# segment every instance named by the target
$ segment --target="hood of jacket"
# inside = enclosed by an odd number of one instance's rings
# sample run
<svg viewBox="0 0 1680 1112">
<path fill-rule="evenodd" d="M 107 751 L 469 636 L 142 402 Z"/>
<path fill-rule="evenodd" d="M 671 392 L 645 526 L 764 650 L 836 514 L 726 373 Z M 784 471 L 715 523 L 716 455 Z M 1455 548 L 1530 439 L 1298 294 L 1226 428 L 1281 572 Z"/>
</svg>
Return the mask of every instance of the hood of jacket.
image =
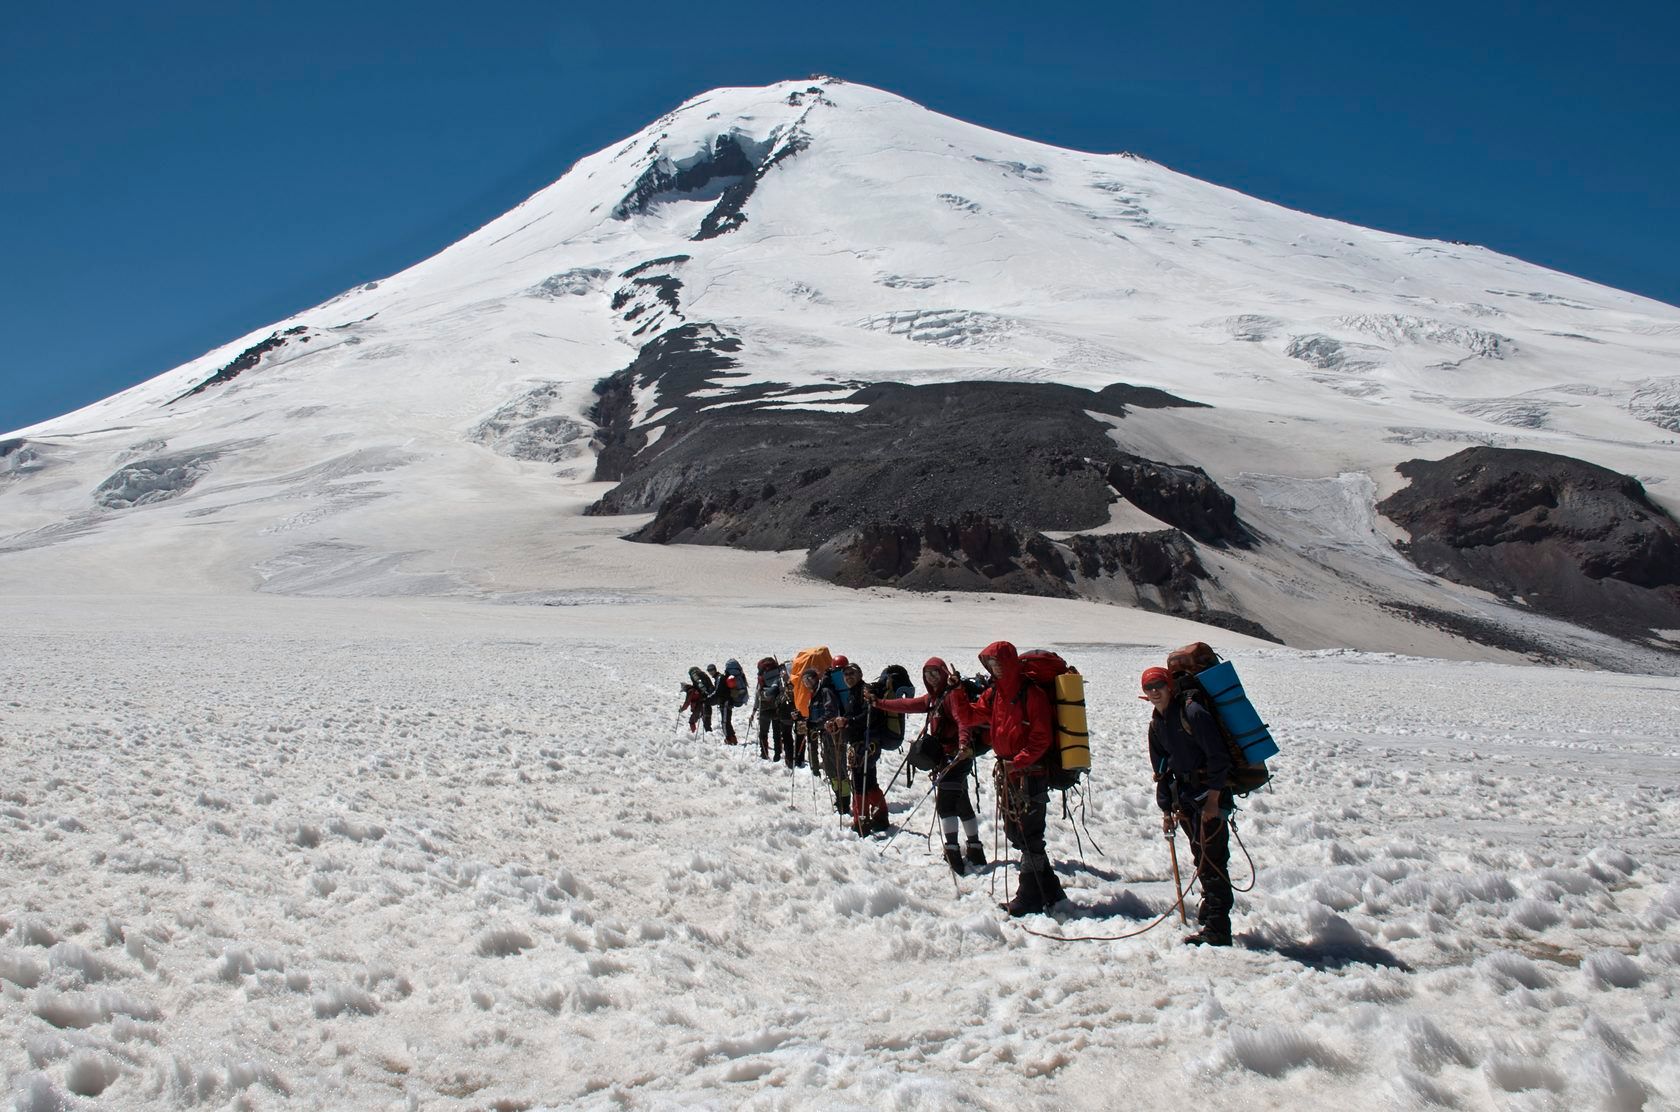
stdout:
<svg viewBox="0 0 1680 1112">
<path fill-rule="evenodd" d="M 1016 647 L 1008 641 L 999 640 L 990 644 L 978 654 L 980 658 L 994 658 L 997 662 L 997 671 L 994 677 L 994 681 L 997 692 L 995 698 L 1005 700 L 1014 700 L 1019 693 L 1021 684 L 1019 657 Z"/>
<path fill-rule="evenodd" d="M 931 656 L 923 665 L 922 680 L 928 694 L 934 695 L 946 689 L 948 685 L 948 678 L 949 669 L 943 659 L 937 656 Z M 926 672 L 931 669 L 936 669 L 941 677 L 937 686 L 932 685 L 927 683 Z"/>
</svg>

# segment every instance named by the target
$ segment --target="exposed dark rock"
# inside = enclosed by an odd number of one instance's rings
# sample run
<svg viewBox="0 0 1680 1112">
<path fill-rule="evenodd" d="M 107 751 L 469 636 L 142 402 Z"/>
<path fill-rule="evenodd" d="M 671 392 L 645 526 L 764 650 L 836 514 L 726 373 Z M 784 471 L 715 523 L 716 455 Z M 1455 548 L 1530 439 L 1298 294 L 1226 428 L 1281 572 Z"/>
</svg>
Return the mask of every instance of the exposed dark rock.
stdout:
<svg viewBox="0 0 1680 1112">
<path fill-rule="evenodd" d="M 1680 629 L 1680 525 L 1648 499 L 1639 481 L 1581 460 L 1536 451 L 1475 447 L 1438 461 L 1411 460 L 1397 470 L 1412 483 L 1376 508 L 1411 533 L 1402 550 L 1425 571 L 1526 604 L 1534 610 L 1624 637 L 1646 637 L 1652 629 Z"/>
<path fill-rule="evenodd" d="M 747 221 L 744 206 L 766 174 L 784 160 L 808 148 L 809 138 L 796 132 L 782 141 L 754 170 L 751 175 L 729 186 L 712 210 L 704 218 L 700 228 L 692 238 L 695 242 L 707 240 L 734 230 Z"/>
<path fill-rule="evenodd" d="M 1199 471 L 1154 463 L 1121 451 L 1089 411 L 1124 416 L 1124 407 L 1091 391 L 1062 385 L 968 382 L 916 387 L 879 383 L 859 390 L 848 401 L 866 406 L 856 414 L 759 410 L 737 405 L 726 411 L 686 409 L 671 381 L 661 379 L 659 404 L 680 409 L 653 450 L 624 468 L 633 450 L 604 455 L 600 477 L 622 477 L 624 481 L 591 509 L 596 513 L 657 512 L 660 516 L 635 539 L 725 544 L 755 549 L 810 548 L 839 533 L 878 521 L 909 521 L 980 514 L 1032 530 L 1084 530 L 1105 524 L 1117 479 L 1156 516 L 1209 544 L 1246 543 L 1248 536 L 1229 497 Z M 599 423 L 634 393 L 619 375 L 607 381 L 596 417 Z M 760 498 L 759 489 L 766 477 L 801 478 L 798 498 Z M 638 429 L 624 440 L 626 447 L 646 443 Z M 731 365 L 720 359 L 705 369 Z M 603 429 L 602 444 L 614 443 Z"/>
<path fill-rule="evenodd" d="M 1143 533 L 1084 535 L 1071 537 L 1066 543 L 1073 553 L 1079 573 L 1086 579 L 1122 575 L 1135 584 L 1154 586 L 1181 595 L 1194 591 L 1196 580 L 1206 580 L 1207 574 L 1194 549 L 1177 529 Z"/>
<path fill-rule="evenodd" d="M 588 414 L 597 427 L 596 442 L 599 452 L 595 477 L 597 481 L 621 480 L 647 442 L 646 430 L 633 428 L 635 391 L 657 382 L 662 393 L 682 396 L 702 387 L 710 374 L 737 366 L 729 354 L 740 349 L 740 342 L 709 325 L 685 325 L 665 333 L 646 344 L 630 366 L 596 384 L 595 391 L 599 398 Z"/>
<path fill-rule="evenodd" d="M 1107 482 L 1117 491 L 1147 513 L 1182 530 L 1198 540 L 1214 545 L 1233 544 L 1242 547 L 1250 542 L 1250 533 L 1237 517 L 1234 500 L 1199 467 L 1189 466 L 1175 467 L 1135 457 L 1130 457 L 1110 463 L 1106 472 Z"/>
<path fill-rule="evenodd" d="M 640 277 L 632 280 L 631 285 L 620 289 L 615 295 L 611 304 L 615 311 L 624 309 L 633 299 L 638 291 L 646 289 L 651 291 L 655 299 L 673 309 L 678 308 L 678 294 L 682 287 L 682 282 L 678 279 L 665 275 L 649 277 Z M 625 315 L 625 320 L 632 320 L 644 310 L 638 307 Z"/>
<path fill-rule="evenodd" d="M 748 220 L 743 208 L 764 176 L 779 163 L 809 147 L 809 137 L 796 127 L 774 138 L 760 150 L 753 150 L 749 140 L 734 134 L 716 136 L 707 155 L 681 168 L 660 157 L 647 168 L 623 200 L 613 209 L 613 217 L 622 220 L 647 211 L 664 199 L 702 199 L 715 191 L 718 198 L 691 239 L 702 242 L 734 230 Z"/>
<path fill-rule="evenodd" d="M 1075 597 L 1067 562 L 1057 547 L 1040 533 L 1022 531 L 979 514 L 966 514 L 947 520 L 926 520 L 916 527 L 890 522 L 872 522 L 860 529 L 840 535 L 811 553 L 806 564 L 813 574 L 845 586 L 859 587 L 887 585 L 913 590 L 984 591 L 1058 597 Z"/>
<path fill-rule="evenodd" d="M 915 527 L 901 522 L 872 522 L 834 538 L 810 552 L 806 567 L 815 575 L 849 587 L 885 586 L 926 591 L 978 591 L 1078 598 L 1110 579 L 1137 587 L 1135 603 L 1144 609 L 1181 616 L 1269 640 L 1278 640 L 1255 621 L 1207 607 L 1200 588 L 1209 579 L 1190 539 L 1176 529 L 1144 534 L 1076 536 L 1062 543 L 974 513 L 947 520 L 927 519 Z"/>
<path fill-rule="evenodd" d="M 692 256 L 685 253 L 648 260 L 627 269 L 621 273 L 619 277 L 627 279 L 633 278 L 651 269 L 658 268 L 667 268 L 691 261 Z"/>
<path fill-rule="evenodd" d="M 1141 409 L 1191 408 L 1214 408 L 1207 403 L 1197 402 L 1181 398 L 1157 388 L 1143 387 L 1125 383 L 1113 383 L 1099 390 L 1098 395 L 1106 404 Z M 1113 412 L 1108 408 L 1104 407 L 1101 412 Z"/>
<path fill-rule="evenodd" d="M 0 440 L 0 459 L 9 456 L 23 447 L 26 443 L 25 438 L 11 438 L 13 439 Z"/>
<path fill-rule="evenodd" d="M 615 291 L 610 307 L 627 323 L 637 324 L 632 336 L 657 335 L 685 319 L 680 309 L 680 294 L 684 284 L 673 272 L 691 258 L 687 255 L 676 255 L 647 261 L 630 268 L 620 276 L 627 280 Z"/>
<path fill-rule="evenodd" d="M 600 451 L 596 478 L 620 483 L 587 511 L 593 514 L 654 513 L 654 519 L 630 537 L 648 543 L 716 544 L 755 550 L 813 549 L 812 564 L 837 581 L 1072 596 L 1099 580 L 1122 579 L 1137 586 L 1141 604 L 1172 613 L 1208 613 L 1196 583 L 1206 577 L 1191 539 L 1218 546 L 1252 543 L 1231 498 L 1200 469 L 1157 463 L 1121 450 L 1102 416 L 1124 418 L 1131 407 L 1199 406 L 1158 390 L 1117 383 L 1097 392 L 1064 385 L 968 381 L 917 387 L 880 383 L 863 386 L 846 399 L 858 412 L 810 411 L 770 406 L 821 386 L 790 387 L 762 380 L 729 389 L 741 343 L 710 325 L 684 325 L 648 343 L 631 366 L 599 383 L 592 417 Z M 1077 532 L 1106 525 L 1116 490 L 1174 529 L 1150 535 L 1079 537 L 1066 543 L 1047 540 L 1043 531 Z M 633 408 L 652 386 L 656 422 Z"/>
<path fill-rule="evenodd" d="M 660 198 L 698 193 L 722 179 L 733 181 L 754 174 L 755 164 L 734 134 L 716 136 L 709 154 L 691 165 L 679 169 L 663 159 L 656 160 L 641 176 L 628 194 L 613 210 L 614 218 L 622 220 L 648 211 Z"/>
<path fill-rule="evenodd" d="M 244 372 L 255 368 L 261 361 L 263 356 L 286 345 L 290 337 L 301 337 L 307 342 L 307 326 L 299 325 L 272 334 L 262 341 L 246 349 L 231 361 L 208 378 L 165 404 L 172 405 L 185 398 L 201 393 L 210 387 L 225 384 Z"/>
</svg>

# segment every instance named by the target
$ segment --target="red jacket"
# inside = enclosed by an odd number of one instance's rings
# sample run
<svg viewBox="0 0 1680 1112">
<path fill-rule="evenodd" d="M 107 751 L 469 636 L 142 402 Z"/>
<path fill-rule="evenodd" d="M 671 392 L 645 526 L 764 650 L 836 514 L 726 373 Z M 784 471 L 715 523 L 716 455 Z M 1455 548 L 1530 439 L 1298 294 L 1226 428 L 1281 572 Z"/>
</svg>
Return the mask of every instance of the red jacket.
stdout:
<svg viewBox="0 0 1680 1112">
<path fill-rule="evenodd" d="M 950 685 L 947 664 L 940 658 L 931 656 L 923 666 L 924 684 L 927 670 L 936 669 L 941 678 L 939 685 L 929 686 L 925 694 L 908 698 L 875 700 L 874 708 L 887 713 L 929 713 L 928 730 L 943 742 L 946 752 L 953 756 L 960 746 L 960 733 L 969 720 L 970 706 L 966 692 L 960 684 Z"/>
<path fill-rule="evenodd" d="M 1041 761 L 1053 744 L 1054 707 L 1050 696 L 1042 687 L 1023 680 L 1016 647 L 1007 641 L 998 641 L 988 646 L 979 656 L 996 658 L 997 668 L 993 685 L 973 703 L 969 721 L 963 725 L 960 736 L 966 745 L 973 725 L 990 725 L 990 746 L 1000 760 L 1006 760 L 1014 773 L 1023 774 Z"/>
</svg>

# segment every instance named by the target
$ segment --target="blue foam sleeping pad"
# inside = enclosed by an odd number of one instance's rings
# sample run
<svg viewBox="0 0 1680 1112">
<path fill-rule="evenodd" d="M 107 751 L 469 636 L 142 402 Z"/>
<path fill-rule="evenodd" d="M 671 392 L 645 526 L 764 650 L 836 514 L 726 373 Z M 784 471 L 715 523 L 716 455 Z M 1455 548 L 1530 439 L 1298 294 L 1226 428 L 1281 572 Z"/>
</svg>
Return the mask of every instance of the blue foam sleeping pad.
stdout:
<svg viewBox="0 0 1680 1112">
<path fill-rule="evenodd" d="M 1250 762 L 1259 763 L 1278 754 L 1279 748 L 1247 696 L 1232 664 L 1226 660 L 1200 673 L 1196 677 L 1213 702 L 1216 711 L 1232 738 Z"/>
</svg>

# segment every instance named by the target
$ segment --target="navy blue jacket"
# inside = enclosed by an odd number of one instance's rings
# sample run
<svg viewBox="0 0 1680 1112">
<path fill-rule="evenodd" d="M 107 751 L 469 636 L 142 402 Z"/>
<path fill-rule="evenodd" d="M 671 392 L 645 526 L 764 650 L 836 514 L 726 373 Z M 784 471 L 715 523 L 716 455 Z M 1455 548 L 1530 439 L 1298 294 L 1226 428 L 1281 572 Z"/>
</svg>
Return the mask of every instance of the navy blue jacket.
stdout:
<svg viewBox="0 0 1680 1112">
<path fill-rule="evenodd" d="M 1175 699 L 1164 716 L 1158 712 L 1152 716 L 1148 734 L 1149 757 L 1156 779 L 1157 804 L 1163 812 L 1189 807 L 1209 791 L 1224 791 L 1231 763 L 1226 743 L 1210 713 L 1193 700 Z"/>
</svg>

